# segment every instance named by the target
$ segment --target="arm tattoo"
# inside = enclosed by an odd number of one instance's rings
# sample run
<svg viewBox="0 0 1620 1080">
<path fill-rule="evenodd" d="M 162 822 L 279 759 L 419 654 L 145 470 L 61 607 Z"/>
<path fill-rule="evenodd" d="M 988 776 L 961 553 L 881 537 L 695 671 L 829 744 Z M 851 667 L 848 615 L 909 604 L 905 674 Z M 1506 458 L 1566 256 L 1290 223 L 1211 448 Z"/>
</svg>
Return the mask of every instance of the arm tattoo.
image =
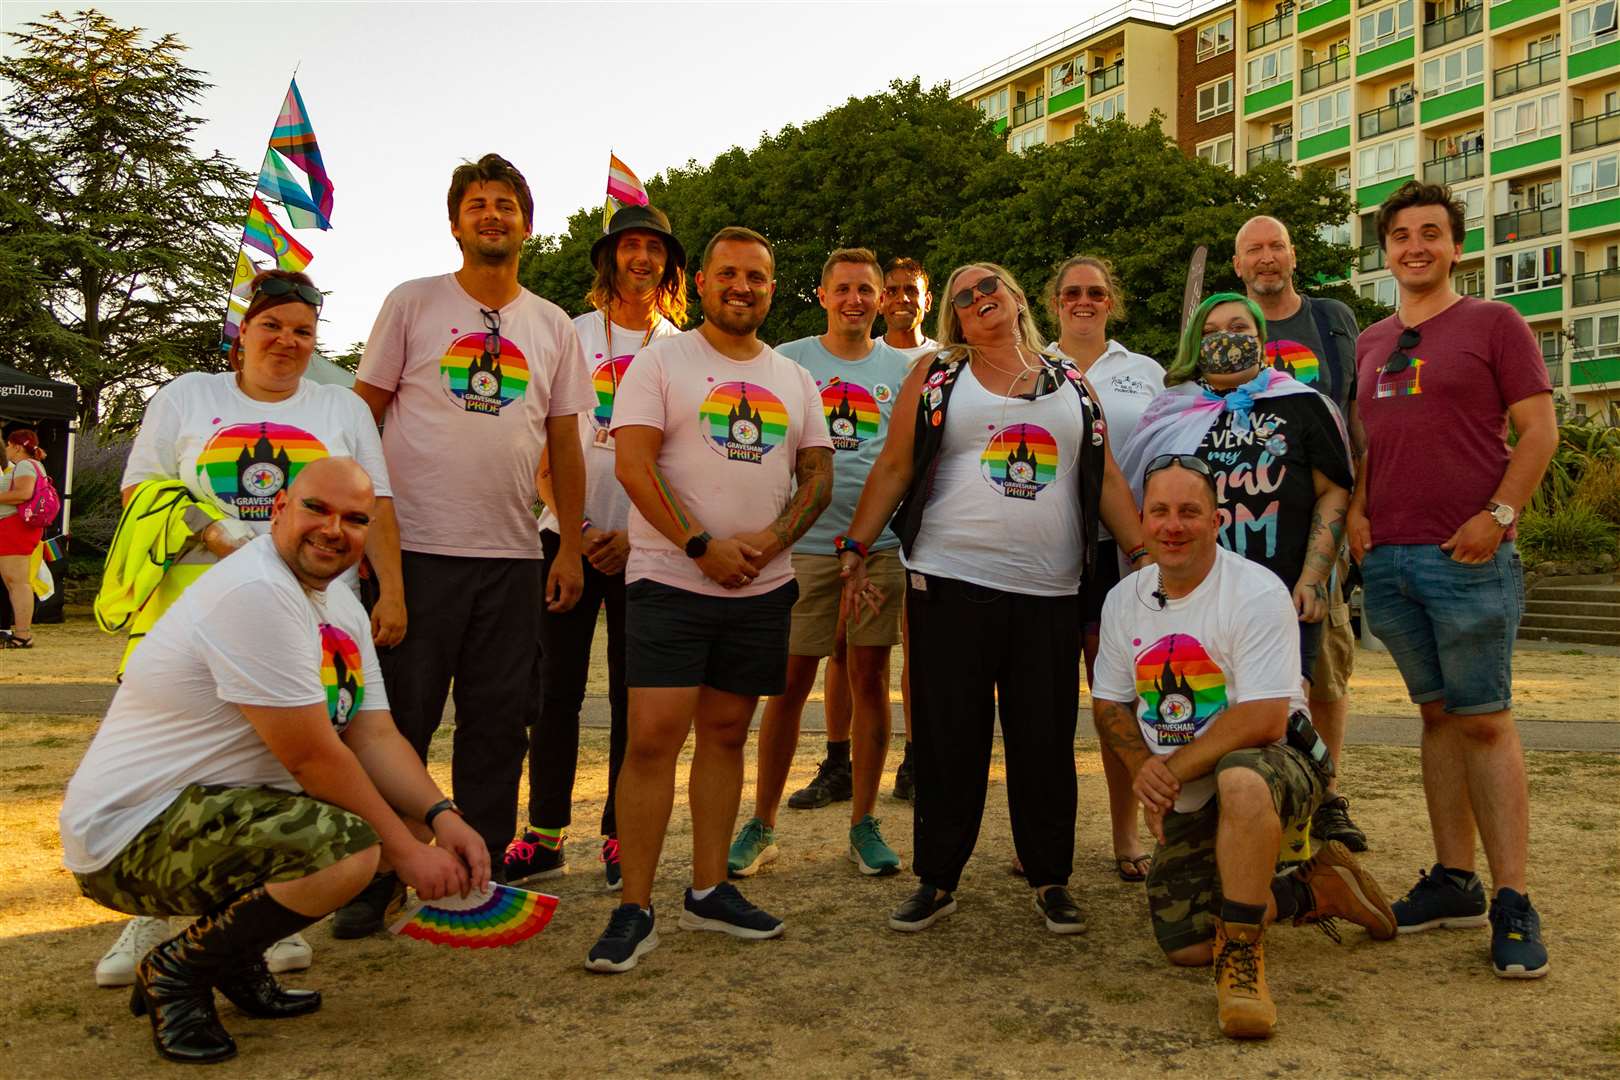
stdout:
<svg viewBox="0 0 1620 1080">
<path fill-rule="evenodd" d="M 793 496 L 777 519 L 768 527 L 784 550 L 788 549 L 808 530 L 830 501 L 832 486 L 832 449 L 823 447 L 799 450 L 795 465 L 797 487 Z"/>
<path fill-rule="evenodd" d="M 1150 754 L 1143 739 L 1133 708 L 1121 703 L 1094 698 L 1092 704 L 1094 721 L 1102 740 L 1116 751 L 1120 757 L 1134 773 L 1142 761 Z"/>
<path fill-rule="evenodd" d="M 691 531 L 689 522 L 677 498 L 655 465 L 649 465 L 647 468 L 656 493 L 665 510 L 683 532 Z"/>
<path fill-rule="evenodd" d="M 1342 508 L 1333 512 L 1330 522 L 1324 523 L 1319 511 L 1313 512 L 1308 540 L 1307 557 L 1306 562 L 1308 567 L 1320 571 L 1325 575 L 1332 572 L 1343 537 L 1346 511 Z M 1332 549 L 1325 553 L 1319 545 L 1324 533 Z"/>
</svg>

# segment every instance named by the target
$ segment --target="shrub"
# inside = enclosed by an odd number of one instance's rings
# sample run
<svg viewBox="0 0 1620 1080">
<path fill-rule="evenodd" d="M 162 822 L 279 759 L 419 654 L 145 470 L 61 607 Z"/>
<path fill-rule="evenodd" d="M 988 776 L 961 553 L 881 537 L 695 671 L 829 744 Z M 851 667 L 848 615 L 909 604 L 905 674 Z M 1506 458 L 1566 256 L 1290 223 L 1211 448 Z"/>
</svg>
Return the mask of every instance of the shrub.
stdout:
<svg viewBox="0 0 1620 1080">
<path fill-rule="evenodd" d="M 1617 527 L 1585 503 L 1573 502 L 1548 514 L 1536 509 L 1525 510 L 1518 528 L 1518 543 L 1527 562 L 1534 563 L 1549 560 L 1563 561 L 1593 558 L 1615 552 Z"/>
<path fill-rule="evenodd" d="M 104 555 L 115 531 L 121 512 L 120 483 L 132 441 L 129 435 L 103 437 L 97 429 L 89 429 L 79 435 L 75 446 L 70 529 L 74 554 L 80 556 Z M 77 558 L 70 564 L 77 568 Z"/>
<path fill-rule="evenodd" d="M 1620 525 L 1620 461 L 1606 460 L 1596 460 L 1587 464 L 1573 493 L 1573 500 L 1591 508 L 1612 524 Z"/>
</svg>

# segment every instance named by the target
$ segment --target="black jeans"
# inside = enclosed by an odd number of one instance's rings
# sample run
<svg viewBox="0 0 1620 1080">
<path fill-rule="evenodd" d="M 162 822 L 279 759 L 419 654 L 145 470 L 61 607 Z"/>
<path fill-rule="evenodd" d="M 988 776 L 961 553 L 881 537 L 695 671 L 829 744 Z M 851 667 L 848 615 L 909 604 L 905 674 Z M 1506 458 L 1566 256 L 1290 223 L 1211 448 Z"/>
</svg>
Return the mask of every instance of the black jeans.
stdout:
<svg viewBox="0 0 1620 1080">
<path fill-rule="evenodd" d="M 1081 651 L 1081 602 L 1078 596 L 1045 597 L 1011 593 L 928 575 L 925 589 L 907 588 L 912 667 L 915 873 L 925 884 L 953 892 L 976 844 L 986 797 L 998 698 L 1004 748 L 1011 827 L 1016 851 L 1031 886 L 1066 885 L 1072 872 L 1077 806 L 1075 751 Z"/>
<path fill-rule="evenodd" d="M 580 600 L 568 613 L 540 613 L 540 654 L 535 662 L 536 687 L 529 719 L 529 823 L 534 826 L 559 829 L 571 824 L 571 803 L 577 765 L 581 705 L 584 698 L 599 610 L 605 606 L 607 615 L 610 728 L 608 794 L 600 825 L 603 836 L 616 834 L 615 789 L 627 742 L 627 695 L 625 677 L 625 575 L 604 575 L 583 559 L 584 583 Z M 560 546 L 558 534 L 542 532 L 543 580 L 548 579 Z"/>
</svg>

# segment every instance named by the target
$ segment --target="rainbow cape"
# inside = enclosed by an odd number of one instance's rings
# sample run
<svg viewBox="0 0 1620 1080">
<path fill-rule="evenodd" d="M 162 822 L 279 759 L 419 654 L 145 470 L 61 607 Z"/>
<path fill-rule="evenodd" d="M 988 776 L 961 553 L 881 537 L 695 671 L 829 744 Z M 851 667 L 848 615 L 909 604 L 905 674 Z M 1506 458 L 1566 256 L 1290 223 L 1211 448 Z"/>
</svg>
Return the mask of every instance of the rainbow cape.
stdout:
<svg viewBox="0 0 1620 1080">
<path fill-rule="evenodd" d="M 490 882 L 484 889 L 470 893 L 466 898 L 452 896 L 429 902 L 417 900 L 406 907 L 399 918 L 390 928 L 391 932 L 435 944 L 458 948 L 488 948 L 512 945 L 540 933 L 550 921 L 558 903 L 557 897 Z"/>
</svg>

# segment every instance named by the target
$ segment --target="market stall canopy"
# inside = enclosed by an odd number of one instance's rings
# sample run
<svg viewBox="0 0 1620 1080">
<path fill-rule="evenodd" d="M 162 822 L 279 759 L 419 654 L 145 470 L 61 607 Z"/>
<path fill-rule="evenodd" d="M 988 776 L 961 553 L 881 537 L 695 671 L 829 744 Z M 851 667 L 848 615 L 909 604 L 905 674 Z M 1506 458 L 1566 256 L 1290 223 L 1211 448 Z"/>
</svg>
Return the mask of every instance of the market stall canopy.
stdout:
<svg viewBox="0 0 1620 1080">
<path fill-rule="evenodd" d="M 0 363 L 0 417 L 31 420 L 48 419 L 74 420 L 77 416 L 77 386 L 22 372 Z"/>
</svg>

